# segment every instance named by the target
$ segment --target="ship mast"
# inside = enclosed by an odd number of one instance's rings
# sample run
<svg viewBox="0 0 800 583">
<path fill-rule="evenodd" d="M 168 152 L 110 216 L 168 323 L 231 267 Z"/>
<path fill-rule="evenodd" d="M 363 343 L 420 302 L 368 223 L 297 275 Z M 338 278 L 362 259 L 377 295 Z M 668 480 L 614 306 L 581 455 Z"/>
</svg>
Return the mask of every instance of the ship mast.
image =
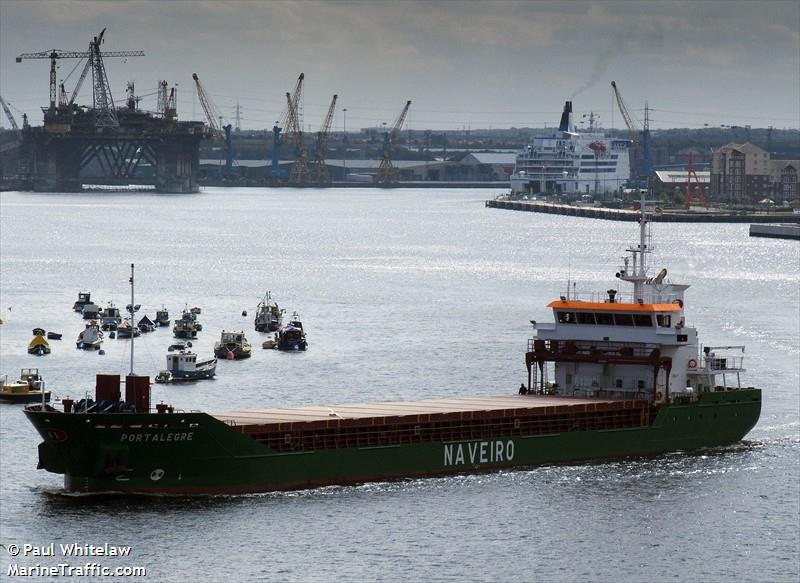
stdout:
<svg viewBox="0 0 800 583">
<path fill-rule="evenodd" d="M 130 347 L 131 351 L 130 358 L 130 376 L 134 376 L 134 341 L 135 337 L 134 328 L 134 314 L 135 310 L 134 297 L 134 265 L 132 262 L 131 267 L 131 275 L 129 280 L 131 288 L 131 300 L 129 308 L 131 337 Z"/>
<path fill-rule="evenodd" d="M 638 246 L 628 248 L 626 251 L 630 253 L 632 257 L 632 272 L 628 272 L 628 258 L 625 259 L 625 270 L 620 273 L 620 279 L 630 282 L 634 284 L 634 289 L 633 294 L 635 302 L 644 300 L 643 288 L 647 278 L 647 255 L 652 251 L 649 244 L 650 238 L 650 229 L 649 222 L 646 210 L 646 203 L 645 196 L 643 193 L 640 202 L 640 215 L 639 222 L 640 226 L 639 241 Z"/>
</svg>

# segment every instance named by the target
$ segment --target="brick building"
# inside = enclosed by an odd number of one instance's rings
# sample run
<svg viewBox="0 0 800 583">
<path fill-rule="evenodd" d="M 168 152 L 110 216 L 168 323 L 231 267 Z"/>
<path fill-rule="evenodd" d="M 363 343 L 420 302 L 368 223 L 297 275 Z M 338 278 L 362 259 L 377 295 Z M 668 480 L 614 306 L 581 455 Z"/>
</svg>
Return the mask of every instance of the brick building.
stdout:
<svg viewBox="0 0 800 583">
<path fill-rule="evenodd" d="M 798 188 L 798 174 L 800 170 L 800 161 L 796 160 L 772 160 L 770 166 L 774 188 L 773 199 L 776 203 L 797 201 L 800 197 L 800 191 Z"/>
<path fill-rule="evenodd" d="M 798 195 L 798 172 L 800 161 L 794 160 L 771 160 L 768 152 L 750 143 L 739 144 L 730 143 L 713 151 L 710 172 L 710 196 L 712 200 L 734 204 L 754 204 L 766 198 L 770 199 L 777 203 L 794 200 Z"/>
</svg>

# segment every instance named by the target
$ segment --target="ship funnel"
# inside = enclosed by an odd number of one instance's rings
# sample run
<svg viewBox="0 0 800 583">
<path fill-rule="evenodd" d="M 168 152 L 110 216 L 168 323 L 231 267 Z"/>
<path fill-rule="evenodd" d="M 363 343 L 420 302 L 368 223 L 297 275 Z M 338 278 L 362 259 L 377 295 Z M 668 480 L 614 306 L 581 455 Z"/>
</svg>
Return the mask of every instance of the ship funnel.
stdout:
<svg viewBox="0 0 800 583">
<path fill-rule="evenodd" d="M 128 375 L 125 379 L 125 402 L 135 404 L 136 412 L 141 413 L 149 413 L 150 403 L 150 387 L 149 376 L 135 375 Z"/>
<path fill-rule="evenodd" d="M 562 114 L 559 127 L 559 131 L 564 132 L 574 132 L 573 120 L 572 115 L 572 101 L 566 101 Z"/>
<path fill-rule="evenodd" d="M 104 401 L 117 402 L 121 400 L 120 381 L 120 374 L 96 374 L 96 384 L 95 401 L 98 402 Z"/>
</svg>

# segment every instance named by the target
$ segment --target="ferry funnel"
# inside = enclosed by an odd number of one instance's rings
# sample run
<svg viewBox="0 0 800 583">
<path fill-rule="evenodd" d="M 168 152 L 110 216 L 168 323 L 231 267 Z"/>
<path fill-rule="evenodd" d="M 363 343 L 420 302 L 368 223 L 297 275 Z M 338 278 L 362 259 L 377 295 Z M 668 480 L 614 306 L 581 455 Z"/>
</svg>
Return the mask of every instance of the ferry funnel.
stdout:
<svg viewBox="0 0 800 583">
<path fill-rule="evenodd" d="M 559 131 L 564 132 L 573 132 L 572 105 L 572 101 L 566 101 L 560 122 Z"/>
</svg>

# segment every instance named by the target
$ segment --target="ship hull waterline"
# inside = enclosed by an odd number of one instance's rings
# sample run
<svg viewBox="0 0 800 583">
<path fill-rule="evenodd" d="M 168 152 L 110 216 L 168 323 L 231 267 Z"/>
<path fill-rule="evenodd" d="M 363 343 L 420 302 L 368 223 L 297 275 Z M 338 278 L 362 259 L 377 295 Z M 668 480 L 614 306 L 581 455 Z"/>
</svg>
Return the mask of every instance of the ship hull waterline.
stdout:
<svg viewBox="0 0 800 583">
<path fill-rule="evenodd" d="M 39 446 L 39 468 L 64 475 L 64 491 L 75 493 L 113 493 L 194 495 L 255 493 L 468 473 L 480 473 L 558 463 L 582 462 L 668 453 L 731 445 L 741 440 L 759 420 L 761 405 L 761 391 L 755 389 L 703 395 L 697 402 L 661 405 L 647 426 L 629 428 L 566 432 L 541 435 L 502 435 L 456 441 L 412 443 L 385 446 L 337 448 L 278 453 L 207 413 L 139 414 L 65 414 L 55 411 L 25 410 L 27 416 L 45 440 Z"/>
</svg>

